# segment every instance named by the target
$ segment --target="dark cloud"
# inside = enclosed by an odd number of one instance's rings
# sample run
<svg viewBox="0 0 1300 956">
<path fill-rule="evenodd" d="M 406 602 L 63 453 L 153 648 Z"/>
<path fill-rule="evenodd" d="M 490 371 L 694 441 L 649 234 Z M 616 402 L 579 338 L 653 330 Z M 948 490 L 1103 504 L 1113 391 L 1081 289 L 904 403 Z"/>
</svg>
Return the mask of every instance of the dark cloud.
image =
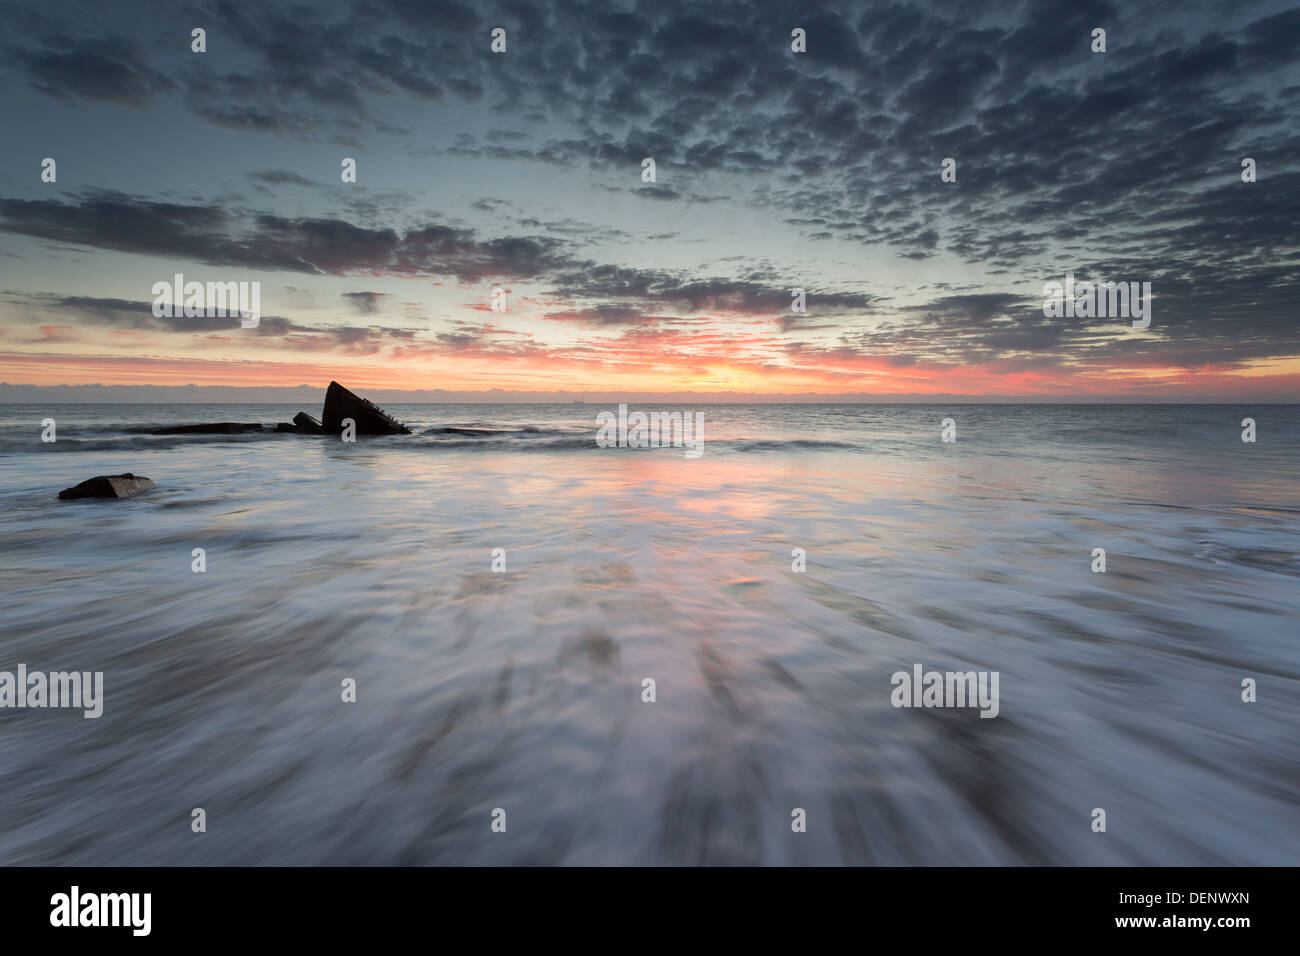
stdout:
<svg viewBox="0 0 1300 956">
<path fill-rule="evenodd" d="M 582 309 L 557 311 L 544 314 L 542 318 L 553 321 L 570 322 L 596 327 L 627 325 L 656 320 L 647 318 L 640 309 L 613 305 L 602 305 Z"/>
<path fill-rule="evenodd" d="M 318 184 L 296 173 L 286 170 L 266 170 L 247 174 L 251 178 L 258 182 L 270 185 L 290 185 L 313 186 Z"/>
<path fill-rule="evenodd" d="M 784 289 L 765 282 L 720 277 L 698 279 L 672 272 L 584 263 L 581 270 L 556 273 L 553 278 L 556 287 L 554 295 L 562 299 L 634 300 L 640 303 L 673 307 L 687 313 L 709 312 L 742 315 L 773 315 L 777 313 L 789 313 L 793 299 L 793 286 Z M 859 293 L 845 293 L 804 289 L 809 315 L 848 311 L 864 312 L 871 308 L 874 300 L 871 296 Z"/>
<path fill-rule="evenodd" d="M 653 200 L 666 201 L 675 201 L 683 198 L 681 193 L 675 191 L 661 186 L 650 186 L 636 191 L 639 196 Z"/>
<path fill-rule="evenodd" d="M 136 106 L 142 105 L 155 95 L 177 89 L 177 84 L 165 75 L 147 67 L 135 51 L 135 44 L 120 37 L 99 37 L 65 41 L 55 33 L 54 48 L 33 51 L 11 48 L 10 53 L 25 70 L 33 87 L 56 99 L 113 102 Z"/>
<path fill-rule="evenodd" d="M 392 229 L 367 228 L 340 219 L 292 218 L 269 215 L 255 216 L 249 226 L 220 207 L 152 202 L 112 193 L 94 193 L 74 201 L 0 199 L 0 230 L 66 243 L 190 260 L 211 265 L 336 275 L 357 274 L 453 275 L 468 282 L 489 277 L 532 277 L 563 264 L 560 240 L 544 237 L 513 237 L 478 239 L 470 230 L 434 224 L 400 233 Z"/>
<path fill-rule="evenodd" d="M 65 316 L 86 327 L 107 327 L 115 330 L 188 333 L 240 331 L 250 336 L 282 336 L 296 330 L 309 331 L 282 317 L 265 315 L 260 317 L 258 326 L 246 330 L 241 328 L 239 319 L 228 316 L 201 316 L 187 317 L 181 314 L 157 316 L 153 315 L 153 301 L 139 301 L 81 296 L 65 296 L 54 294 L 15 296 L 11 294 L 9 299 L 47 316 Z"/>
<path fill-rule="evenodd" d="M 154 316 L 152 302 L 80 296 L 65 296 L 53 293 L 26 294 L 6 293 L 2 297 L 9 305 L 20 307 L 34 324 L 63 320 L 83 329 L 105 328 L 110 330 L 191 335 L 220 334 L 248 339 L 274 339 L 276 346 L 306 351 L 336 350 L 360 354 L 371 354 L 390 344 L 411 342 L 416 338 L 417 330 L 379 326 L 308 326 L 280 316 L 262 315 L 256 327 L 243 328 L 238 320 L 228 316 L 221 317 L 172 315 Z"/>
<path fill-rule="evenodd" d="M 361 314 L 373 314 L 380 311 L 380 300 L 388 295 L 386 293 L 368 292 L 353 292 L 351 293 L 343 293 L 342 297 L 349 301 Z"/>
</svg>

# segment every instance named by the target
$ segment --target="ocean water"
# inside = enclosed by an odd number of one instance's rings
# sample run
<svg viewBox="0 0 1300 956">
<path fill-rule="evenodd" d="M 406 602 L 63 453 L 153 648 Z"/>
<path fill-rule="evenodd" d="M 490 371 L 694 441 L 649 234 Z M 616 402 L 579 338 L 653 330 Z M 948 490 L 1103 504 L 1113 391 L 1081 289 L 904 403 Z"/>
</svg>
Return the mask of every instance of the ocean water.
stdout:
<svg viewBox="0 0 1300 956">
<path fill-rule="evenodd" d="M 356 441 L 279 434 L 151 437 L 149 427 L 189 421 L 289 421 L 297 406 L 0 406 L 0 669 L 103 671 L 103 717 L 56 709 L 0 709 L 0 864 L 1296 864 L 1300 838 L 1300 406 L 703 406 L 705 450 L 597 448 L 594 405 L 388 405 L 417 434 Z M 1000 674 L 998 717 L 983 719 L 976 708 L 894 708 L 890 675 L 916 666 Z M 57 492 L 92 475 L 129 471 L 154 479 L 157 490 L 127 501 L 57 501 Z M 40 442 L 42 418 L 57 419 L 57 443 Z M 1241 420 L 1256 419 L 1258 442 L 1241 442 Z M 955 419 L 957 442 L 939 441 L 943 417 Z M 1257 681 L 1257 703 L 1242 702 L 1242 679 Z M 1106 549 L 1106 573 L 1091 571 L 1093 548 Z M 191 832 L 193 808 L 206 811 L 207 832 Z M 191 571 L 193 548 L 206 550 L 206 572 Z M 793 809 L 806 811 L 806 833 L 791 832 Z M 1093 809 L 1106 810 L 1106 833 L 1092 832 Z M 357 702 L 341 701 L 344 679 L 356 680 Z M 806 572 L 791 570 L 794 548 L 806 552 Z M 506 832 L 492 832 L 495 809 L 505 810 Z M 655 680 L 655 702 L 642 701 L 644 679 Z"/>
</svg>

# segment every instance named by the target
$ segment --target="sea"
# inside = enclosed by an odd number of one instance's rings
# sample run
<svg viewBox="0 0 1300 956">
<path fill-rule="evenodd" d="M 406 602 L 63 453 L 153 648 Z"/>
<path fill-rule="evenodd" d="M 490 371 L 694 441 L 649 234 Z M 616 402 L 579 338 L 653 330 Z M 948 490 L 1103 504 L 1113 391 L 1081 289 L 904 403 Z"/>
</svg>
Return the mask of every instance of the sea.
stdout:
<svg viewBox="0 0 1300 956">
<path fill-rule="evenodd" d="M 344 440 L 291 434 L 151 436 L 162 425 L 220 421 L 289 422 L 297 405 L 0 405 L 0 670 L 102 672 L 102 716 L 71 708 L 0 707 L 0 864 L 159 865 L 1291 865 L 1300 857 L 1300 405 L 746 405 L 632 406 L 702 415 L 703 452 L 598 444 L 599 405 L 386 405 L 414 434 Z M 996 717 L 969 706 L 898 706 L 897 680 L 921 670 L 999 675 Z M 59 501 L 57 492 L 92 476 L 128 472 L 152 478 L 157 489 L 126 500 Z"/>
</svg>

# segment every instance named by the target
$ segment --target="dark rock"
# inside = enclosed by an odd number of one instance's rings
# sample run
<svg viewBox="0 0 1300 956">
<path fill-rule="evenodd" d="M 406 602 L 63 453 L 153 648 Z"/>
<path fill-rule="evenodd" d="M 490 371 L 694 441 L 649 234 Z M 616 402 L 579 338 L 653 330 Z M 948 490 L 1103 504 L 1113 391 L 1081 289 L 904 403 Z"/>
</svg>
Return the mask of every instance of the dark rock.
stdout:
<svg viewBox="0 0 1300 956">
<path fill-rule="evenodd" d="M 126 474 L 98 476 L 88 479 L 75 486 L 61 491 L 57 497 L 65 500 L 87 498 L 125 498 L 156 488 L 155 483 L 150 478 Z"/>
<path fill-rule="evenodd" d="M 203 434 L 236 434 L 248 431 L 260 431 L 264 427 L 259 423 L 219 422 L 215 423 L 191 425 L 173 426 L 153 430 L 150 434 L 157 435 Z"/>
<path fill-rule="evenodd" d="M 300 412 L 293 418 L 293 423 L 296 428 L 296 430 L 304 434 L 324 434 L 325 430 L 321 422 L 304 412 Z"/>
<path fill-rule="evenodd" d="M 327 434 L 340 434 L 343 429 L 343 419 L 350 418 L 355 421 L 356 435 L 375 435 L 412 434 L 408 428 L 391 417 L 379 407 L 356 395 L 332 380 L 328 388 L 323 408 L 322 427 Z"/>
<path fill-rule="evenodd" d="M 297 433 L 298 430 L 296 426 L 290 423 L 281 422 L 277 424 L 276 429 L 277 432 Z"/>
</svg>

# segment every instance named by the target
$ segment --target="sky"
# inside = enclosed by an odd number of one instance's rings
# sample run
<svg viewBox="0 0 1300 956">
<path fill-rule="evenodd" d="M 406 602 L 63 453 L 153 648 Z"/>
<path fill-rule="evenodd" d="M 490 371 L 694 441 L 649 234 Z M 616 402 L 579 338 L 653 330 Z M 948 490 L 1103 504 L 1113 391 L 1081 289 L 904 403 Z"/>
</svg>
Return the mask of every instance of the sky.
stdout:
<svg viewBox="0 0 1300 956">
<path fill-rule="evenodd" d="M 0 138 L 0 384 L 28 386 L 190 386 L 230 391 L 327 385 L 461 396 L 671 395 L 860 400 L 964 396 L 987 400 L 1300 401 L 1300 12 L 1289 2 L 832 3 L 532 2 L 195 3 L 137 0 L 128 3 L 2 3 Z M 260 321 L 254 329 L 229 316 L 155 316 L 153 286 L 180 273 L 190 282 L 260 282 Z M 1127 317 L 1044 315 L 1044 283 L 1075 281 L 1151 282 L 1151 326 L 1136 329 Z M 356 182 L 343 182 L 343 160 L 356 160 Z M 192 50 L 194 28 L 205 30 L 206 52 Z M 792 50 L 793 30 L 804 30 L 806 53 Z M 806 311 L 793 310 L 793 289 L 805 290 Z M 42 180 L 44 159 L 55 160 L 55 182 Z M 1243 182 L 1243 159 L 1253 158 L 1255 182 Z M 494 28 L 504 31 L 505 51 L 492 51 Z"/>
</svg>

